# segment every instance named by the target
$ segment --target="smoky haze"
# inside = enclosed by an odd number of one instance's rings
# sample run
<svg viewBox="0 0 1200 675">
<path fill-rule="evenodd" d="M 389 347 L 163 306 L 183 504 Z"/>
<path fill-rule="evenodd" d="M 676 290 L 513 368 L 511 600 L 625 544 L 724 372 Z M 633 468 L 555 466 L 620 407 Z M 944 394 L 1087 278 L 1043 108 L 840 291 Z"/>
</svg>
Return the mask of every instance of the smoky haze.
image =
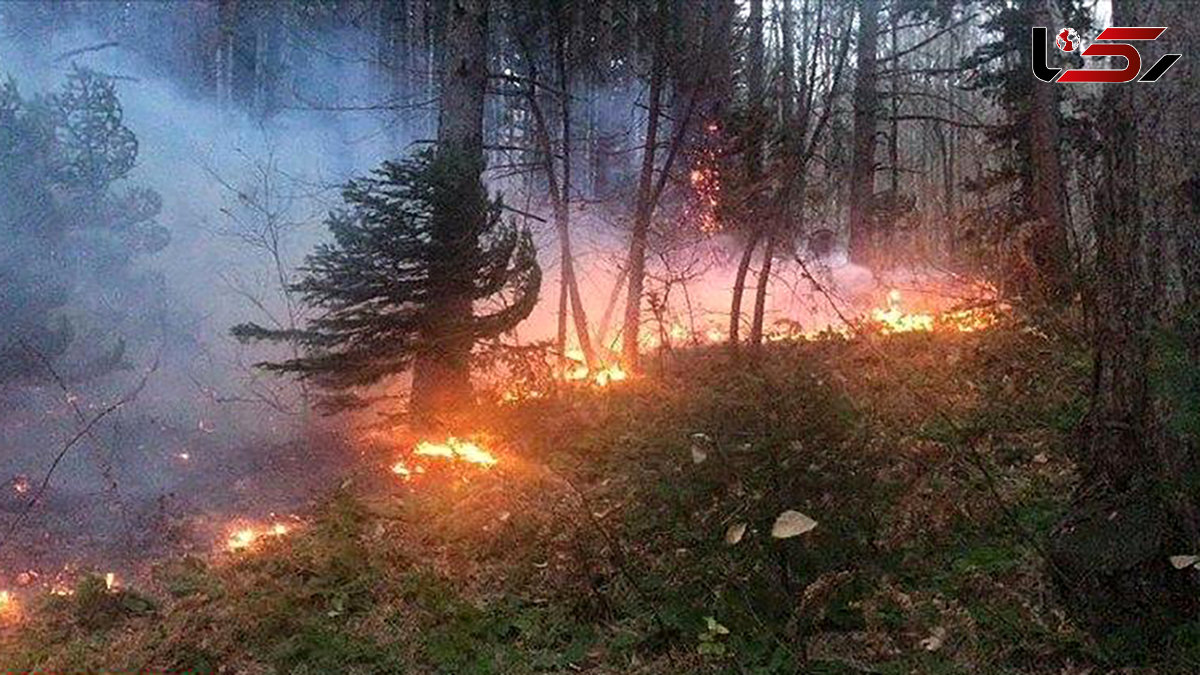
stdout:
<svg viewBox="0 0 1200 675">
<path fill-rule="evenodd" d="M 30 107 L 63 89 L 71 74 L 85 68 L 116 88 L 125 126 L 137 139 L 133 167 L 105 187 L 106 201 L 135 189 L 150 191 L 162 202 L 151 222 L 166 244 L 125 256 L 115 269 L 93 264 L 98 250 L 72 229 L 50 254 L 72 256 L 76 264 L 47 268 L 39 255 L 18 253 L 38 242 L 17 235 L 0 264 L 0 275 L 34 299 L 62 295 L 30 325 L 69 326 L 71 338 L 61 352 L 16 324 L 0 335 L 24 366 L 0 380 L 0 506 L 17 526 L 0 550 L 3 569 L 51 569 L 69 560 L 104 564 L 125 553 L 216 535 L 229 517 L 291 511 L 333 480 L 346 446 L 335 441 L 347 422 L 314 419 L 302 413 L 305 394 L 295 383 L 256 372 L 254 362 L 287 356 L 286 348 L 239 345 L 229 335 L 229 327 L 248 320 L 282 327 L 304 321 L 304 309 L 282 291 L 307 253 L 325 237 L 324 214 L 340 206 L 339 185 L 385 160 L 420 148 L 434 136 L 435 114 L 427 93 L 435 76 L 436 53 L 410 55 L 406 64 L 380 63 L 369 26 L 266 13 L 245 22 L 251 27 L 227 36 L 219 31 L 218 3 L 133 3 L 46 5 L 29 3 L 0 7 L 0 70 Z M 635 153 L 614 150 L 606 200 L 583 199 L 571 209 L 575 265 L 587 313 L 597 323 L 606 312 L 628 235 Z M 666 251 L 652 264 L 679 282 L 666 285 L 666 320 L 698 333 L 724 329 L 735 263 L 723 236 Z M 540 304 L 514 335 L 520 341 L 547 339 L 555 334 L 558 255 L 545 194 L 529 173 L 506 173 L 498 156 L 489 175 L 490 186 L 521 214 L 511 216 L 534 230 L 546 278 Z M 634 147 L 645 118 L 636 88 L 615 84 L 593 92 L 595 125 L 615 138 L 614 148 Z M 833 320 L 809 288 L 791 285 L 771 293 L 767 315 L 815 324 Z M 11 214 L 40 212 L 61 196 L 8 190 L 0 209 Z M 63 455 L 37 504 L 23 514 L 60 451 L 86 422 L 137 390 L 137 395 L 107 414 Z M 869 271 L 846 265 L 834 274 L 851 291 L 872 285 Z M 39 312 L 26 304 L 5 308 L 12 316 Z M 335 434 L 312 443 L 314 433 Z"/>
</svg>

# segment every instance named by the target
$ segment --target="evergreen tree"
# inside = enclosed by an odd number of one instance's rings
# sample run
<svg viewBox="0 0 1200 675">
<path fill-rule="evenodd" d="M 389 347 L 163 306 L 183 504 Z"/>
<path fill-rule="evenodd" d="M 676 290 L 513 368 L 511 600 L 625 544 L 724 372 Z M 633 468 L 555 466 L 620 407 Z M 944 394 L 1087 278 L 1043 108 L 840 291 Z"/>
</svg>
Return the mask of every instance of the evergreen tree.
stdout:
<svg viewBox="0 0 1200 675">
<path fill-rule="evenodd" d="M 1052 15 L 1045 0 L 1019 0 L 1015 2 L 985 1 L 979 4 L 988 14 L 982 28 L 997 38 L 981 45 L 961 65 L 976 74 L 969 88 L 981 91 L 1003 109 L 1004 120 L 987 134 L 994 147 L 1001 151 L 1002 166 L 980 180 L 968 183 L 968 189 L 983 193 L 996 188 L 1012 189 L 1013 199 L 1000 200 L 997 205 L 975 215 L 988 226 L 986 237 L 992 241 L 1017 241 L 1017 257 L 1009 262 L 1006 272 L 1011 290 L 1023 295 L 1033 294 L 1047 300 L 1063 300 L 1071 287 L 1065 181 L 1062 154 L 1069 148 L 1091 155 L 1093 151 L 1081 119 L 1064 113 L 1060 100 L 1070 89 L 1040 82 L 1031 76 L 1030 26 L 1046 26 L 1051 36 L 1058 30 L 1056 20 L 1085 32 L 1091 24 L 1090 14 L 1078 0 L 1064 0 L 1058 4 L 1061 15 Z M 1072 62 L 1065 67 L 1081 67 L 1078 55 L 1065 56 L 1055 49 L 1052 58 Z M 1084 102 L 1075 100 L 1077 109 Z"/>
<path fill-rule="evenodd" d="M 306 303 L 319 310 L 319 315 L 301 330 L 274 330 L 250 323 L 234 327 L 233 334 L 243 340 L 293 341 L 302 347 L 303 357 L 259 365 L 269 370 L 298 375 L 327 392 L 321 401 L 329 410 L 365 403 L 350 391 L 408 371 L 418 356 L 431 353 L 465 362 L 475 344 L 509 331 L 530 314 L 537 301 L 541 275 L 531 234 L 502 221 L 500 200 L 490 200 L 479 181 L 462 181 L 476 162 L 457 153 L 427 152 L 399 162 L 386 162 L 368 178 L 351 181 L 343 193 L 348 210 L 331 214 L 327 222 L 335 241 L 319 246 L 302 269 L 303 278 L 292 287 Z M 446 229 L 436 214 L 454 213 L 461 226 L 454 229 L 464 241 L 479 242 L 465 251 L 456 239 L 438 235 Z M 445 306 L 466 294 L 473 308 L 465 314 L 444 311 Z"/>
<path fill-rule="evenodd" d="M 56 359 L 72 349 L 78 358 L 66 368 L 68 377 L 84 377 L 105 373 L 122 362 L 123 337 L 114 345 L 99 345 L 73 339 L 78 334 L 121 336 L 146 331 L 145 314 L 153 303 L 148 296 L 159 288 L 130 265 L 136 255 L 160 251 L 169 241 L 169 232 L 155 221 L 162 204 L 157 192 L 136 186 L 118 194 L 112 187 L 127 176 L 137 162 L 137 136 L 124 124 L 123 110 L 112 79 L 84 68 L 74 67 L 57 93 L 26 99 L 21 96 L 13 79 L 0 85 L 0 239 L 5 243 L 0 249 L 0 312 L 8 319 L 0 329 L 0 384 L 15 378 L 45 376 L 45 366 L 37 358 Z M 75 326 L 66 317 L 68 308 L 74 319 Z"/>
</svg>

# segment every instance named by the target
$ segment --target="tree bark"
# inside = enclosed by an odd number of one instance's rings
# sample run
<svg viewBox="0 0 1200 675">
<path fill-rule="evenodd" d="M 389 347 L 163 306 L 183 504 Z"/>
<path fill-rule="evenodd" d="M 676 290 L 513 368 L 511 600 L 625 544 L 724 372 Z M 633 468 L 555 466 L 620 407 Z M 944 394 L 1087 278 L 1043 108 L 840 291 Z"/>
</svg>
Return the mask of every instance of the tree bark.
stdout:
<svg viewBox="0 0 1200 675">
<path fill-rule="evenodd" d="M 877 44 L 879 0 L 859 0 L 859 27 L 857 43 L 857 71 L 853 97 L 853 143 L 849 211 L 850 261 L 870 268 L 876 261 L 872 203 L 874 195 L 876 132 L 878 99 L 877 82 Z"/>
<path fill-rule="evenodd" d="M 653 183 L 665 68 L 665 40 L 667 0 L 659 0 L 655 32 L 655 44 L 649 92 L 647 129 L 635 209 L 628 264 L 628 291 L 622 332 L 622 358 L 625 368 L 631 372 L 637 372 L 639 364 L 639 337 L 647 239 L 654 206 L 654 192 Z"/>
<path fill-rule="evenodd" d="M 451 189 L 465 193 L 483 189 L 480 177 L 484 166 L 483 145 L 483 117 L 487 78 L 488 0 L 453 0 L 446 9 L 448 13 L 439 108 L 437 154 L 470 162 L 471 169 L 454 178 Z M 414 367 L 411 410 L 419 424 L 432 424 L 440 416 L 470 402 L 471 394 L 469 359 L 473 341 L 470 337 L 473 317 L 471 280 L 447 272 L 440 274 L 434 265 L 430 272 L 445 283 L 444 293 L 434 300 L 438 324 L 430 326 L 423 341 L 426 345 L 417 353 Z M 462 222 L 485 214 L 465 214 L 448 205 L 433 213 L 433 236 L 440 241 L 449 258 L 474 255 L 478 245 L 477 223 Z"/>
<path fill-rule="evenodd" d="M 761 345 L 764 333 L 766 299 L 770 283 L 774 256 L 784 229 L 790 226 L 794 206 L 791 202 L 792 176 L 785 176 L 783 187 L 778 196 L 778 207 L 772 210 L 772 216 L 767 224 L 766 244 L 764 249 L 762 266 L 759 275 L 749 341 L 752 346 L 757 347 Z M 783 130 L 782 157 L 778 164 L 785 165 L 789 153 L 798 152 L 794 135 L 794 93 L 795 85 L 794 40 L 791 0 L 783 0 L 780 19 L 781 33 L 781 77 L 780 119 Z"/>
<path fill-rule="evenodd" d="M 736 272 L 730 311 L 729 344 L 735 351 L 739 343 L 743 296 L 750 263 L 765 228 L 759 221 L 759 194 L 763 160 L 764 114 L 762 108 L 765 86 L 764 67 L 763 20 L 763 0 L 750 0 L 748 24 L 748 71 L 747 75 L 749 119 L 745 145 L 745 179 L 750 192 L 746 200 L 749 226 L 745 246 Z"/>
<path fill-rule="evenodd" d="M 1029 241 L 1028 257 L 1033 261 L 1038 277 L 1034 282 L 1034 289 L 1045 299 L 1062 300 L 1070 296 L 1070 264 L 1065 203 L 1067 198 L 1060 158 L 1060 148 L 1058 91 L 1059 85 L 1031 78 L 1033 90 L 1030 107 L 1031 206 L 1036 218 Z M 1033 25 L 1048 26 L 1053 24 L 1048 5 L 1044 0 L 1036 0 Z"/>
<path fill-rule="evenodd" d="M 1093 384 L 1091 409 L 1080 431 L 1079 457 L 1082 479 L 1071 508 L 1050 538 L 1050 558 L 1070 608 L 1086 623 L 1109 635 L 1115 629 L 1136 629 L 1151 639 L 1170 633 L 1171 627 L 1194 617 L 1200 606 L 1195 572 L 1171 569 L 1167 557 L 1200 548 L 1197 513 L 1200 502 L 1194 489 L 1198 469 L 1196 439 L 1176 430 L 1170 416 L 1188 403 L 1155 381 L 1177 376 L 1177 359 L 1163 338 L 1194 332 L 1194 321 L 1175 322 L 1160 310 L 1166 305 L 1158 280 L 1167 263 L 1151 245 L 1162 230 L 1181 220 L 1195 222 L 1196 214 L 1164 186 L 1178 180 L 1178 162 L 1170 162 L 1175 143 L 1194 136 L 1193 121 L 1198 107 L 1180 110 L 1195 82 L 1163 82 L 1162 92 L 1131 85 L 1110 86 L 1104 92 L 1102 179 L 1097 196 L 1095 305 L 1093 309 Z M 1113 3 L 1114 25 L 1169 25 L 1185 43 L 1139 46 L 1144 58 L 1158 50 L 1187 53 L 1188 10 L 1143 16 L 1140 3 L 1118 0 Z M 1184 355 L 1181 359 L 1194 371 L 1200 362 Z"/>
</svg>

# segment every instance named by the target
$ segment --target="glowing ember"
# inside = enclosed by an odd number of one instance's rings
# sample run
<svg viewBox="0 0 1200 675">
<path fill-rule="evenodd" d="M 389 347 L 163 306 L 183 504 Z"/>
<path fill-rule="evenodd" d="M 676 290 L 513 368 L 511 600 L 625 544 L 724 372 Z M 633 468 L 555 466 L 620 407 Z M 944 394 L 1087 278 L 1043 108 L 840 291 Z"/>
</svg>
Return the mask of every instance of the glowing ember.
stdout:
<svg viewBox="0 0 1200 675">
<path fill-rule="evenodd" d="M 251 527 L 242 528 L 234 531 L 228 538 L 226 544 L 228 550 L 233 551 L 247 550 L 256 545 L 258 541 L 265 537 L 280 537 L 289 533 L 291 528 L 281 523 L 275 523 L 270 528 L 258 529 Z"/>
<path fill-rule="evenodd" d="M 605 387 L 615 382 L 626 380 L 629 376 L 619 363 L 602 364 L 591 370 L 586 367 L 583 353 L 577 349 L 571 349 L 566 352 L 566 357 L 573 363 L 565 371 L 562 376 L 565 381 L 571 382 L 592 384 L 598 387 Z"/>
<path fill-rule="evenodd" d="M 392 466 L 392 472 L 400 476 L 404 479 L 407 480 L 411 478 L 412 472 L 403 461 L 399 461 Z"/>
<path fill-rule="evenodd" d="M 420 441 L 414 449 L 414 454 L 422 456 L 448 458 L 446 459 L 459 460 L 488 467 L 499 463 L 497 458 L 474 442 L 451 437 L 442 443 L 435 443 L 428 441 Z M 392 471 L 398 473 L 395 466 Z"/>
<path fill-rule="evenodd" d="M 176 455 L 177 458 L 181 460 L 186 462 L 186 461 L 190 460 L 190 454 L 186 452 L 181 452 Z"/>
<path fill-rule="evenodd" d="M 26 494 L 30 489 L 31 485 L 27 476 L 23 475 L 16 475 L 12 481 L 12 488 L 19 494 Z"/>
<path fill-rule="evenodd" d="M 257 534 L 251 529 L 243 529 L 235 532 L 231 536 L 228 541 L 228 546 L 230 550 L 241 550 L 249 547 L 254 543 L 257 538 Z"/>
</svg>

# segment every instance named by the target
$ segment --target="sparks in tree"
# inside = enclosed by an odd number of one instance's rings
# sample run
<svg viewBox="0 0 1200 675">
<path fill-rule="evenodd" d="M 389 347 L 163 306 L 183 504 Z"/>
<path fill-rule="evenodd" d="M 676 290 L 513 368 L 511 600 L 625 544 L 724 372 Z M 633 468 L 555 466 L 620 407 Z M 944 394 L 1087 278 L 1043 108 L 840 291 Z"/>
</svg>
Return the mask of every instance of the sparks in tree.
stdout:
<svg viewBox="0 0 1200 675">
<path fill-rule="evenodd" d="M 537 301 L 541 275 L 531 234 L 503 221 L 500 199 L 489 199 L 481 182 L 460 180 L 478 163 L 447 152 L 421 154 L 398 162 L 386 162 L 369 177 L 351 181 L 342 193 L 348 208 L 330 215 L 327 222 L 335 241 L 320 246 L 306 260 L 301 279 L 292 287 L 318 315 L 300 330 L 276 330 L 250 323 L 234 327 L 234 336 L 244 340 L 290 341 L 300 346 L 303 356 L 278 362 L 259 364 L 266 369 L 300 376 L 326 392 L 321 403 L 332 409 L 364 404 L 353 390 L 408 371 L 420 355 L 432 355 L 465 375 L 472 346 L 510 330 L 530 314 Z M 420 390 L 440 384 L 415 377 L 411 408 L 420 408 L 432 393 Z M 471 312 L 453 311 L 464 302 L 471 305 Z"/>
</svg>

